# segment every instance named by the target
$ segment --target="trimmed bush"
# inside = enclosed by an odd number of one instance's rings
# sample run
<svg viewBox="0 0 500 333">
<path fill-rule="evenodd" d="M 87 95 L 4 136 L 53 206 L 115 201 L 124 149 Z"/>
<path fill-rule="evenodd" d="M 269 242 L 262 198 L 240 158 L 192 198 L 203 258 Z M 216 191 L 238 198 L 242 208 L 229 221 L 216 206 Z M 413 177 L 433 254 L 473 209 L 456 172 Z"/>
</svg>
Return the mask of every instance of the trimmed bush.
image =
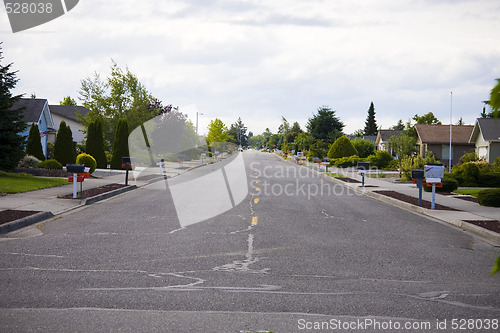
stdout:
<svg viewBox="0 0 500 333">
<path fill-rule="evenodd" d="M 75 161 L 75 150 L 73 144 L 73 139 L 71 130 L 69 126 L 66 126 L 66 123 L 63 121 L 61 121 L 56 137 L 55 145 L 54 150 L 54 158 L 62 164 L 64 165 L 69 164 L 73 164 Z"/>
<path fill-rule="evenodd" d="M 80 154 L 79 154 L 76 159 L 76 164 L 83 164 L 86 166 L 84 167 L 89 167 L 90 169 L 89 173 L 92 174 L 95 170 L 97 166 L 97 162 L 96 161 L 91 155 L 84 153 Z"/>
<path fill-rule="evenodd" d="M 34 156 L 30 155 L 25 155 L 22 160 L 19 162 L 18 167 L 34 167 L 39 163 L 42 161 L 40 160 Z"/>
<path fill-rule="evenodd" d="M 61 163 L 54 159 L 50 159 L 41 162 L 36 165 L 37 168 L 52 169 L 56 170 L 60 170 L 64 168 L 63 167 Z"/>
<path fill-rule="evenodd" d="M 31 125 L 29 133 L 26 144 L 26 155 L 30 155 L 35 157 L 39 160 L 41 161 L 45 160 L 45 157 L 43 153 L 41 142 L 39 129 L 38 125 L 35 123 Z"/>
<path fill-rule="evenodd" d="M 482 187 L 500 187 L 500 173 L 492 172 L 489 173 L 479 174 L 477 181 L 477 186 Z"/>
<path fill-rule="evenodd" d="M 500 188 L 496 188 L 498 189 L 489 189 L 478 192 L 477 198 L 480 205 L 487 206 L 496 207 L 500 207 Z"/>
<path fill-rule="evenodd" d="M 126 118 L 121 118 L 118 122 L 117 126 L 116 135 L 113 147 L 112 158 L 110 164 L 112 169 L 122 169 L 122 157 L 130 157 L 128 143 L 128 124 Z"/>
<path fill-rule="evenodd" d="M 445 176 L 442 180 L 443 187 L 441 188 L 436 187 L 436 192 L 452 192 L 457 189 L 458 189 L 458 181 L 447 175 L 445 175 Z M 433 191 L 432 190 L 432 186 L 428 186 L 424 186 L 424 191 L 429 192 Z"/>
<path fill-rule="evenodd" d="M 93 122 L 89 124 L 87 131 L 87 136 L 85 152 L 93 156 L 97 163 L 97 168 L 106 168 L 108 163 L 105 152 L 103 138 L 102 122 L 99 118 Z"/>
<path fill-rule="evenodd" d="M 339 138 L 330 146 L 330 148 L 328 152 L 328 157 L 331 158 L 338 158 L 347 157 L 351 156 L 358 155 L 358 153 L 356 149 L 353 145 L 351 141 L 345 136 L 343 136 Z"/>
<path fill-rule="evenodd" d="M 333 159 L 330 160 L 330 165 L 333 165 L 340 168 L 354 167 L 357 166 L 357 162 L 363 161 L 367 160 L 361 158 L 357 156 L 348 156 L 350 157 L 345 157 Z"/>
</svg>

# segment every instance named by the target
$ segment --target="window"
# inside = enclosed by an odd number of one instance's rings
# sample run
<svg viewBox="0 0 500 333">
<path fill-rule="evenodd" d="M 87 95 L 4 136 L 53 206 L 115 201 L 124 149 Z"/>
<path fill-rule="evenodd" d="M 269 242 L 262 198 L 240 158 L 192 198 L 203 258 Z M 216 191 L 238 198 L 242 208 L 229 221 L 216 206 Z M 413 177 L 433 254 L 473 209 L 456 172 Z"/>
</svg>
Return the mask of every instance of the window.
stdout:
<svg viewBox="0 0 500 333">
<path fill-rule="evenodd" d="M 449 145 L 442 145 L 442 151 L 441 158 L 444 160 L 448 160 L 450 159 L 449 152 Z M 451 153 L 451 157 L 453 160 L 453 145 L 452 148 Z"/>
</svg>

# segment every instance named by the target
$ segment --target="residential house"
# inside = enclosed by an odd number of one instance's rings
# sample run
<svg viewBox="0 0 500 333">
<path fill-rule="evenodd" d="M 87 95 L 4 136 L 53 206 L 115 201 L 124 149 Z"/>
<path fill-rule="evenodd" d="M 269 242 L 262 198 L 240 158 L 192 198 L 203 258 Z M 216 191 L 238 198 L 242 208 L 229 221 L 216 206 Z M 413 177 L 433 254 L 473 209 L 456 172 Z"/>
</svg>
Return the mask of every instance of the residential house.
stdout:
<svg viewBox="0 0 500 333">
<path fill-rule="evenodd" d="M 403 134 L 403 130 L 379 130 L 376 137 L 375 142 L 375 144 L 377 148 L 377 150 L 383 150 L 389 152 L 392 156 L 393 154 L 392 147 L 388 144 L 388 140 L 393 136 L 400 136 Z"/>
<path fill-rule="evenodd" d="M 500 119 L 492 118 L 480 118 L 477 119 L 470 137 L 469 142 L 470 143 L 475 145 L 475 150 L 478 157 L 487 161 L 493 163 L 496 158 L 500 156 Z"/>
<path fill-rule="evenodd" d="M 449 165 L 450 131 L 450 125 L 438 125 L 416 124 L 415 127 L 418 137 L 417 138 L 417 143 L 420 155 L 424 156 L 427 151 L 431 151 L 437 159 L 445 165 Z M 464 153 L 469 152 L 474 149 L 474 144 L 469 143 L 474 126 L 470 125 L 452 125 L 452 148 L 451 153 L 452 165 L 457 164 Z"/>
<path fill-rule="evenodd" d="M 36 123 L 39 128 L 43 153 L 46 158 L 47 156 L 47 145 L 48 141 L 53 141 L 50 139 L 55 139 L 55 126 L 49 107 L 47 99 L 27 98 L 21 98 L 13 105 L 13 109 L 24 108 L 24 112 L 23 119 L 28 125 L 24 132 L 20 133 L 22 136 L 27 138 L 32 124 Z"/>
<path fill-rule="evenodd" d="M 85 116 L 88 114 L 89 110 L 83 106 L 63 105 L 50 105 L 50 111 L 54 120 L 55 128 L 59 128 L 61 121 L 65 121 L 67 125 L 69 125 L 71 129 L 74 141 L 78 143 L 82 143 L 85 139 L 85 133 L 84 135 L 85 126 L 81 124 L 78 118 L 78 114 Z"/>
</svg>

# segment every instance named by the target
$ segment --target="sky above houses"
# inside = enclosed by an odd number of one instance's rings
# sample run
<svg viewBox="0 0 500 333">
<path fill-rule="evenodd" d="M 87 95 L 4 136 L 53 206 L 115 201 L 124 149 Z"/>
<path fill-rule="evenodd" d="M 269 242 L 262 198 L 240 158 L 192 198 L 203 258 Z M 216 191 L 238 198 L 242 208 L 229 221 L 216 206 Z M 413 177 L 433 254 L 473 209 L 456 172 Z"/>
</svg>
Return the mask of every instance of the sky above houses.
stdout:
<svg viewBox="0 0 500 333">
<path fill-rule="evenodd" d="M 283 116 L 291 123 L 297 120 L 304 129 L 307 120 L 323 105 L 330 107 L 346 125 L 344 132 L 351 133 L 364 126 L 370 103 L 374 102 L 377 124 L 384 129 L 396 124 L 399 119 L 408 120 L 417 114 L 432 112 L 444 123 L 449 123 L 451 110 L 454 124 L 461 116 L 467 124 L 473 124 L 500 75 L 500 36 L 497 31 L 500 20 L 500 2 L 496 0 L 277 0 L 271 1 L 259 0 L 82 0 L 72 11 L 48 23 L 13 35 L 4 8 L 0 10 L 0 39 L 4 58 L 2 64 L 13 62 L 20 80 L 15 92 L 49 99 L 49 104 L 58 104 L 67 94 L 78 101 L 80 81 L 96 72 L 106 78 L 113 60 L 121 67 L 128 67 L 155 97 L 167 104 L 177 105 L 195 122 L 198 111 L 200 133 L 206 133 L 210 119 L 219 118 L 229 125 L 240 117 L 251 132 L 259 134 L 267 127 L 275 133 Z"/>
</svg>

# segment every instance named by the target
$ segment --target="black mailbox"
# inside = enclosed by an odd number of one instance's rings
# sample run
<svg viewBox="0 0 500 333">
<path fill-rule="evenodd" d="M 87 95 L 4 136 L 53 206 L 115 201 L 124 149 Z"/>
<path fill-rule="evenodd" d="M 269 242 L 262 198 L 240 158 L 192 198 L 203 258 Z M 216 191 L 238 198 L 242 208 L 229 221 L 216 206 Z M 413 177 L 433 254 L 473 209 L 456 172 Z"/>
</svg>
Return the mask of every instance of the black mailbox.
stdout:
<svg viewBox="0 0 500 333">
<path fill-rule="evenodd" d="M 411 170 L 411 178 L 414 179 L 423 179 L 424 177 L 424 170 Z"/>
<path fill-rule="evenodd" d="M 358 162 L 357 164 L 357 168 L 358 170 L 362 170 L 366 171 L 369 170 L 370 164 L 369 162 Z"/>
<path fill-rule="evenodd" d="M 83 173 L 85 169 L 85 165 L 81 164 L 67 164 L 66 166 L 66 170 L 71 173 Z"/>
<path fill-rule="evenodd" d="M 122 157 L 122 163 L 124 164 L 129 163 L 127 164 L 132 164 L 131 159 L 131 157 Z"/>
</svg>

